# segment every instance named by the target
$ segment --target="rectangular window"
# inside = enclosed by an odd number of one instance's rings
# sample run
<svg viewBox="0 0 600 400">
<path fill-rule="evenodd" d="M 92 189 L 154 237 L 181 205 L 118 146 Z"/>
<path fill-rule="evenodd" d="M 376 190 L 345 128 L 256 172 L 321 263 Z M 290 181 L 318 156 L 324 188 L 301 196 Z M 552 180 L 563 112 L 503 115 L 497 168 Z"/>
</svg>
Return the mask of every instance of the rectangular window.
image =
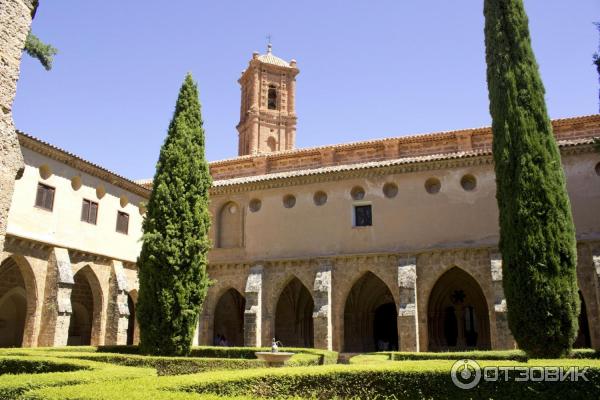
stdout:
<svg viewBox="0 0 600 400">
<path fill-rule="evenodd" d="M 55 188 L 41 183 L 38 183 L 36 199 L 35 202 L 35 206 L 49 211 L 53 211 L 53 205 L 55 192 Z"/>
<path fill-rule="evenodd" d="M 355 205 L 354 208 L 354 219 L 355 225 L 353 225 L 357 227 L 366 226 L 372 226 L 372 212 L 371 205 Z"/>
<path fill-rule="evenodd" d="M 89 200 L 83 199 L 82 207 L 81 220 L 88 223 L 96 225 L 97 221 L 98 207 L 98 203 Z"/>
<path fill-rule="evenodd" d="M 116 231 L 124 234 L 128 234 L 129 216 L 127 213 L 119 211 L 117 217 L 117 222 Z"/>
</svg>

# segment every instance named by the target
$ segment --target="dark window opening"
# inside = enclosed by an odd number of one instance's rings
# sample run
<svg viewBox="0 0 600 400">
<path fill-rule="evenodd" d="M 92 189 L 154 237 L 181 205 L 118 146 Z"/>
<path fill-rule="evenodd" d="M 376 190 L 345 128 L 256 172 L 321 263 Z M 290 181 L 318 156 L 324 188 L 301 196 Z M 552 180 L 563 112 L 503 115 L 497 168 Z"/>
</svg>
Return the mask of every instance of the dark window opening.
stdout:
<svg viewBox="0 0 600 400">
<path fill-rule="evenodd" d="M 372 212 L 371 205 L 360 205 L 354 207 L 355 221 L 355 226 L 359 227 L 360 226 L 372 226 Z"/>
<path fill-rule="evenodd" d="M 82 205 L 81 220 L 88 223 L 96 225 L 97 221 L 98 207 L 98 203 L 88 200 L 84 199 Z"/>
<path fill-rule="evenodd" d="M 129 216 L 128 214 L 120 211 L 118 213 L 116 231 L 120 233 L 127 234 L 128 234 Z"/>
<path fill-rule="evenodd" d="M 277 92 L 275 87 L 274 86 L 270 86 L 268 92 L 268 109 L 275 110 L 277 109 Z"/>
<path fill-rule="evenodd" d="M 53 205 L 55 192 L 55 188 L 50 186 L 39 183 L 37 189 L 37 193 L 36 197 L 35 206 L 49 211 L 53 211 Z"/>
</svg>

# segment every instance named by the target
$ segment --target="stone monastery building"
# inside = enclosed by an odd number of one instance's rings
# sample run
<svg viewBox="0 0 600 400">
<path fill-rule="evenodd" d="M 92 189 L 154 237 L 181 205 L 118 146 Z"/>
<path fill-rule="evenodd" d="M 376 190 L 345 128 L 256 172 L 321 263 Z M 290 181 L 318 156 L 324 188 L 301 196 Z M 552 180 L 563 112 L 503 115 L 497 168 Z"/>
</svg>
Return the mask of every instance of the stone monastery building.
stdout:
<svg viewBox="0 0 600 400">
<path fill-rule="evenodd" d="M 286 346 L 306 346 L 350 352 L 396 349 L 407 351 L 432 351 L 462 349 L 507 349 L 516 346 L 507 325 L 502 282 L 502 258 L 497 249 L 499 234 L 490 127 L 300 149 L 294 147 L 296 132 L 295 89 L 298 66 L 273 55 L 270 46 L 266 55 L 255 53 L 239 80 L 241 92 L 238 157 L 210 163 L 214 184 L 211 192 L 212 230 L 209 275 L 216 283 L 210 288 L 198 326 L 197 343 L 207 345 L 224 336 L 228 345 L 266 346 L 274 336 Z M 16 183 L 9 215 L 5 250 L 0 256 L 0 346 L 37 346 L 131 344 L 138 340 L 135 312 L 138 286 L 136 260 L 140 250 L 141 223 L 151 188 L 151 181 L 134 182 L 22 132 L 18 137 L 27 167 Z M 600 136 L 600 114 L 553 121 L 561 152 L 577 231 L 579 263 L 578 276 L 583 301 L 578 346 L 600 348 L 600 154 L 592 138 Z"/>
</svg>

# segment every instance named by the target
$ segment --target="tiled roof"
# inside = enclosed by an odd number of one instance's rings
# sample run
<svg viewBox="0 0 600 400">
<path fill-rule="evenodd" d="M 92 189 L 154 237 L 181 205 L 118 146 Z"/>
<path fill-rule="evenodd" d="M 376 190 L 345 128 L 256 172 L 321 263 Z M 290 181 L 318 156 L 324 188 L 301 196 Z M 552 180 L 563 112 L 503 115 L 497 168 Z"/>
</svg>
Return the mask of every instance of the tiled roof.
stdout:
<svg viewBox="0 0 600 400">
<path fill-rule="evenodd" d="M 258 56 L 258 60 L 264 63 L 285 67 L 290 67 L 290 64 L 284 60 L 272 54 L 272 49 L 271 44 L 269 44 L 267 54 L 261 55 Z"/>
<path fill-rule="evenodd" d="M 136 194 L 144 198 L 149 198 L 150 192 L 149 188 L 115 173 L 101 166 L 86 160 L 76 155 L 33 136 L 23 132 L 17 131 L 19 141 L 21 146 L 49 157 L 88 174 L 94 176 L 123 189 Z"/>
<path fill-rule="evenodd" d="M 332 166 L 310 169 L 295 170 L 283 172 L 219 180 L 213 181 L 213 187 L 223 187 L 274 180 L 299 177 L 321 175 L 349 171 L 372 169 L 407 164 L 412 164 L 445 160 L 473 158 L 475 157 L 492 155 L 491 149 L 485 150 L 428 155 L 413 157 L 406 157 L 390 160 L 367 162 Z M 563 148 L 576 146 L 594 144 L 594 138 L 585 138 L 587 139 L 564 140 L 558 141 L 559 148 Z"/>
</svg>

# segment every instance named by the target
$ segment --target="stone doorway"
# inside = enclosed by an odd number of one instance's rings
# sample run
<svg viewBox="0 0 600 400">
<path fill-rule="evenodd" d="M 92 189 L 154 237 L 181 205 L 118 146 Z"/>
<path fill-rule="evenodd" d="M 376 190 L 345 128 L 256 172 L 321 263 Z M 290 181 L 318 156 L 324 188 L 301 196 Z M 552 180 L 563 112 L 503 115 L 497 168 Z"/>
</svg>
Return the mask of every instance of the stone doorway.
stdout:
<svg viewBox="0 0 600 400">
<path fill-rule="evenodd" d="M 221 296 L 216 306 L 214 318 L 214 332 L 213 345 L 240 346 L 244 346 L 244 319 L 245 299 L 237 290 L 230 288 Z"/>
<path fill-rule="evenodd" d="M 102 302 L 99 283 L 90 267 L 86 266 L 77 272 L 74 276 L 74 285 L 72 289 L 71 296 L 72 314 L 70 320 L 67 345 L 79 346 L 82 345 L 94 345 L 98 343 L 99 335 L 100 310 Z"/>
<path fill-rule="evenodd" d="M 370 352 L 380 350 L 398 350 L 397 313 L 397 309 L 391 292 L 384 282 L 371 272 L 367 272 L 353 286 L 346 300 L 344 312 L 344 352 Z"/>
<path fill-rule="evenodd" d="M 428 316 L 429 351 L 443 351 L 481 349 L 489 349 L 491 345 L 487 303 L 479 284 L 467 272 L 455 267 L 443 274 L 435 285 L 429 297 Z"/>
<path fill-rule="evenodd" d="M 9 258 L 0 265 L 0 347 L 19 347 L 23 345 L 23 341 L 28 310 L 27 295 L 25 281 L 18 265 L 13 258 Z"/>
<path fill-rule="evenodd" d="M 293 278 L 282 291 L 276 307 L 275 324 L 275 338 L 279 341 L 286 347 L 305 347 L 309 348 L 314 347 L 314 331 L 312 315 L 314 308 L 314 301 L 309 291 L 297 278 Z"/>
<path fill-rule="evenodd" d="M 573 345 L 573 348 L 591 348 L 591 339 L 590 334 L 589 323 L 587 313 L 587 308 L 581 291 L 579 291 L 579 294 L 581 306 L 579 317 L 579 330 L 578 335 Z"/>
</svg>

